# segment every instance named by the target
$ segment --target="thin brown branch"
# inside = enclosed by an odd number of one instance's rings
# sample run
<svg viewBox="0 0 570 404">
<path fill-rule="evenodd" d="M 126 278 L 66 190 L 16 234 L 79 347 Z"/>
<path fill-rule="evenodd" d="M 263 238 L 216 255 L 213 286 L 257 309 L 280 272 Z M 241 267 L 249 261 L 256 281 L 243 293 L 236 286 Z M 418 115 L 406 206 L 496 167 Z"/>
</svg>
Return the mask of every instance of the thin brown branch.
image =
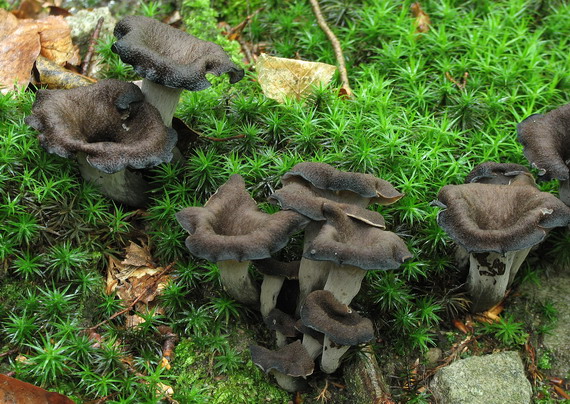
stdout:
<svg viewBox="0 0 570 404">
<path fill-rule="evenodd" d="M 460 90 L 464 90 L 467 84 L 468 76 L 469 78 L 469 73 L 465 72 L 461 81 L 461 82 L 453 78 L 449 72 L 445 72 L 445 77 L 450 81 L 456 85 Z"/>
<path fill-rule="evenodd" d="M 229 33 L 226 35 L 231 39 L 235 39 L 235 36 L 239 36 L 247 25 L 248 25 L 255 16 L 264 9 L 264 7 L 260 7 L 260 8 L 256 10 L 251 14 L 246 17 L 243 21 L 234 27 L 230 29 Z"/>
<path fill-rule="evenodd" d="M 309 0 L 318 23 L 327 36 L 333 47 L 337 61 L 342 85 L 341 89 L 346 97 L 352 97 L 353 93 L 350 87 L 345 61 L 340 42 L 326 22 L 319 6 L 318 0 Z"/>
<path fill-rule="evenodd" d="M 18 348 L 14 348 L 0 354 L 0 358 L 11 355 L 18 352 L 19 350 Z"/>
<path fill-rule="evenodd" d="M 85 56 L 84 60 L 82 64 L 80 73 L 83 75 L 87 75 L 88 70 L 90 66 L 95 47 L 95 44 L 98 38 L 104 21 L 104 17 L 100 17 L 96 25 L 92 35 L 90 39 L 88 50 Z"/>
<path fill-rule="evenodd" d="M 105 320 L 92 327 L 91 327 L 86 330 L 95 330 L 105 324 L 117 317 L 124 314 L 133 309 L 135 305 L 149 293 L 150 288 L 146 288 L 134 301 L 125 308 L 115 313 Z M 175 262 L 172 262 L 156 274 L 152 275 L 154 277 L 156 282 L 165 274 L 174 268 Z"/>
</svg>

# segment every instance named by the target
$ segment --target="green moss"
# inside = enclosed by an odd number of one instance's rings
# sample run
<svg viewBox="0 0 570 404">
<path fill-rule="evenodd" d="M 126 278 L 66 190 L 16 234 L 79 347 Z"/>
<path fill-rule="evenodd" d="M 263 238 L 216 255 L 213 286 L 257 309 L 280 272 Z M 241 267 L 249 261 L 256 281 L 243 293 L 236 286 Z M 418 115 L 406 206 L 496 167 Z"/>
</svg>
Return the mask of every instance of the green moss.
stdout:
<svg viewBox="0 0 570 404">
<path fill-rule="evenodd" d="M 281 390 L 277 385 L 249 360 L 247 351 L 242 351 L 240 364 L 238 369 L 222 375 L 212 371 L 215 366 L 215 355 L 207 352 L 191 339 L 186 339 L 179 344 L 176 349 L 176 358 L 173 363 L 173 368 L 176 375 L 175 398 L 183 402 L 198 402 L 195 397 L 199 394 L 201 399 L 208 403 L 223 404 L 230 402 L 242 403 L 286 403 L 290 401 L 290 395 Z"/>
</svg>

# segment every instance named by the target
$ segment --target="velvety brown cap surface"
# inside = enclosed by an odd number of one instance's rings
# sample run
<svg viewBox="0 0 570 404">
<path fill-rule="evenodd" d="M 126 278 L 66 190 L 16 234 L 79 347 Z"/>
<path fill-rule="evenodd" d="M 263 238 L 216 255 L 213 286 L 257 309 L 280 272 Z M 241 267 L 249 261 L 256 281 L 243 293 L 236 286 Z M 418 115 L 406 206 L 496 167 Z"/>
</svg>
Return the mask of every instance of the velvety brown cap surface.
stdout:
<svg viewBox="0 0 570 404">
<path fill-rule="evenodd" d="M 314 370 L 314 362 L 303 345 L 300 340 L 298 340 L 290 344 L 284 346 L 275 352 L 263 347 L 255 345 L 250 346 L 252 361 L 266 373 L 274 370 L 293 377 L 305 377 L 311 375 Z"/>
<path fill-rule="evenodd" d="M 370 203 L 378 203 L 383 205 L 387 205 L 395 202 L 403 196 L 388 182 L 369 174 L 346 172 L 341 171 L 325 163 L 308 162 L 304 162 L 296 165 L 282 177 L 283 184 L 287 185 L 293 177 L 300 177 L 318 189 L 339 192 L 350 192 L 363 197 L 372 199 Z"/>
<path fill-rule="evenodd" d="M 532 186 L 510 186 L 490 184 L 471 183 L 459 185 L 447 185 L 440 190 L 438 197 L 440 204 L 444 209 L 438 214 L 438 223 L 454 241 L 470 252 L 486 252 L 491 251 L 501 253 L 520 250 L 533 246 L 543 240 L 548 230 L 555 227 L 566 226 L 570 221 L 570 208 L 553 195 L 539 190 Z"/>
<path fill-rule="evenodd" d="M 512 163 L 506 163 L 486 162 L 478 165 L 468 174 L 465 180 L 465 183 L 479 183 L 507 185 L 513 183 L 513 182 L 519 184 L 523 182 L 529 185 L 534 184 L 534 180 L 529 170 L 524 166 Z"/>
<path fill-rule="evenodd" d="M 294 318 L 286 313 L 276 308 L 271 310 L 266 318 L 264 318 L 264 322 L 270 330 L 278 331 L 287 337 L 295 337 L 298 333 L 297 329 L 295 328 L 296 322 Z"/>
<path fill-rule="evenodd" d="M 322 333 L 329 337 L 330 340 L 339 345 L 351 346 L 367 342 L 374 338 L 374 332 L 372 322 L 338 301 L 331 292 L 323 290 L 318 290 L 312 292 L 307 296 L 300 313 L 302 323 L 306 326 Z"/>
<path fill-rule="evenodd" d="M 329 204 L 323 204 L 323 211 L 327 220 L 313 240 L 309 243 L 304 252 L 303 256 L 308 259 L 322 261 L 331 261 L 341 265 L 351 265 L 366 270 L 381 270 L 396 269 L 407 259 L 411 258 L 411 254 L 402 239 L 394 233 L 352 219 L 336 206 Z"/>
<path fill-rule="evenodd" d="M 537 114 L 529 117 L 517 125 L 518 141 L 524 146 L 524 154 L 528 161 L 535 167 L 540 170 L 539 176 L 545 180 L 555 179 L 564 180 L 569 180 L 570 148 L 570 103 L 543 115 Z"/>
<path fill-rule="evenodd" d="M 139 169 L 170 161 L 177 138 L 176 131 L 165 127 L 158 111 L 152 106 L 144 101 L 144 96 L 138 87 L 131 83 L 108 79 L 100 81 L 92 85 L 65 90 L 38 90 L 32 109 L 32 114 L 25 119 L 26 123 L 41 133 L 37 136 L 41 144 L 48 152 L 67 158 L 79 152 L 85 153 L 88 162 L 94 167 L 106 173 L 113 173 L 128 167 Z"/>
<path fill-rule="evenodd" d="M 351 217 L 377 227 L 385 228 L 385 220 L 381 214 L 350 203 L 344 203 L 343 196 L 333 191 L 324 191 L 316 188 L 302 179 L 291 178 L 286 185 L 269 196 L 269 201 L 273 203 L 277 203 L 284 209 L 293 210 L 316 221 L 326 220 L 322 210 L 323 203 L 335 204 Z"/>
<path fill-rule="evenodd" d="M 199 91 L 207 88 L 212 85 L 206 78 L 205 74 L 213 74 L 217 76 L 227 73 L 232 84 L 242 79 L 244 75 L 244 71 L 235 65 L 220 46 L 214 43 L 199 39 L 185 32 L 153 19 L 141 16 L 127 16 L 116 24 L 114 34 L 118 40 L 113 46 L 113 51 L 118 54 L 123 62 L 130 64 L 139 75 L 153 82 L 169 87 L 186 89 L 192 91 Z"/>
<path fill-rule="evenodd" d="M 193 255 L 216 262 L 226 260 L 257 260 L 270 257 L 272 253 L 277 252 L 287 244 L 290 235 L 302 229 L 309 222 L 304 216 L 292 211 L 280 211 L 274 214 L 268 214 L 260 211 L 256 203 L 247 192 L 243 178 L 236 173 L 208 200 L 204 207 L 191 207 L 184 209 L 176 214 L 177 219 L 184 229 L 191 233 L 186 240 L 186 246 Z"/>
</svg>

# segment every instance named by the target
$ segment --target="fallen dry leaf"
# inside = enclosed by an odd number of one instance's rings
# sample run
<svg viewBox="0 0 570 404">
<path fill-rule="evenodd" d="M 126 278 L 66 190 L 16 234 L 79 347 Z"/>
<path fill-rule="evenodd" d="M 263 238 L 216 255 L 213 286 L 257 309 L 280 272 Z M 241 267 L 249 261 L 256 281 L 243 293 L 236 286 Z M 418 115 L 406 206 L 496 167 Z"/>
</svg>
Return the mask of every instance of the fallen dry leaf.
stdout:
<svg viewBox="0 0 570 404">
<path fill-rule="evenodd" d="M 46 13 L 41 2 L 36 0 L 24 0 L 19 5 L 18 9 L 14 10 L 13 13 L 17 18 L 22 19 L 36 19 L 41 15 Z"/>
<path fill-rule="evenodd" d="M 419 2 L 416 2 L 411 5 L 412 14 L 415 18 L 416 33 L 426 33 L 430 30 L 431 21 L 429 16 L 422 8 Z"/>
<path fill-rule="evenodd" d="M 2 38 L 0 44 L 0 86 L 5 87 L 1 92 L 5 93 L 14 89 L 14 85 L 25 86 L 29 83 L 34 62 L 40 54 L 60 65 L 67 63 L 74 65 L 80 64 L 79 49 L 71 41 L 71 31 L 68 25 L 61 16 L 50 16 L 41 20 L 24 19 L 14 21 L 13 16 L 4 10 L 0 9 L 0 22 Z"/>
<path fill-rule="evenodd" d="M 4 404 L 73 404 L 74 402 L 70 399 L 58 393 L 47 391 L 39 387 L 2 374 L 0 374 L 0 402 Z"/>
<path fill-rule="evenodd" d="M 258 76 L 258 81 L 264 94 L 268 97 L 282 103 L 288 98 L 292 97 L 298 99 L 300 99 L 309 94 L 313 86 L 328 84 L 337 69 L 336 66 L 318 62 L 311 62 L 299 60 L 274 57 L 265 54 L 261 54 L 257 60 L 256 69 Z"/>
<path fill-rule="evenodd" d="M 37 76 L 34 84 L 40 85 L 49 89 L 69 89 L 89 85 L 96 82 L 96 80 L 91 78 L 74 72 L 61 66 L 58 64 L 42 56 L 40 56 L 36 59 L 35 68 L 37 72 Z"/>
<path fill-rule="evenodd" d="M 126 249 L 126 257 L 122 261 L 110 256 L 107 269 L 107 282 L 106 293 L 109 294 L 115 292 L 127 307 L 139 299 L 136 303 L 134 309 L 139 312 L 147 311 L 153 309 L 155 314 L 164 314 L 164 309 L 156 305 L 155 298 L 166 286 L 171 279 L 170 275 L 164 273 L 160 274 L 165 268 L 155 267 L 151 256 L 149 247 L 146 244 L 138 245 L 132 242 Z M 127 314 L 125 319 L 127 328 L 132 328 L 144 322 L 144 319 L 136 314 L 132 315 Z"/>
<path fill-rule="evenodd" d="M 2 32 L 3 38 L 0 43 L 0 85 L 2 93 L 13 90 L 15 85 L 23 86 L 27 86 L 30 80 L 32 67 L 41 50 L 40 38 L 38 34 L 38 26 L 34 23 L 20 24 L 14 25 L 9 13 L 0 8 L 0 26 L 2 26 Z"/>
</svg>

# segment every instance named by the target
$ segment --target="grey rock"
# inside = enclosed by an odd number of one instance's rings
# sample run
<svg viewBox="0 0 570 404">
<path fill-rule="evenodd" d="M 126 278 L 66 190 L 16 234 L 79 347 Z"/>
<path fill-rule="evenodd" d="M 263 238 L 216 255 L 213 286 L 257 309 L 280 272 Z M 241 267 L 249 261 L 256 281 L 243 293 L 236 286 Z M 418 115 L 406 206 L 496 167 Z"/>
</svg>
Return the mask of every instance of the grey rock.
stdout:
<svg viewBox="0 0 570 404">
<path fill-rule="evenodd" d="M 518 352 L 503 352 L 479 357 L 473 357 L 457 361 L 437 372 L 430 384 L 433 396 L 438 404 L 525 404 L 531 402 L 532 392 L 532 387 L 525 375 L 523 364 Z"/>
<path fill-rule="evenodd" d="M 79 46 L 81 56 L 84 57 L 87 52 L 91 38 L 100 17 L 105 18 L 98 38 L 102 38 L 113 34 L 114 27 L 117 21 L 112 15 L 108 7 L 101 7 L 90 10 L 81 10 L 71 16 L 65 18 L 71 29 L 71 34 L 73 43 Z M 92 58 L 91 68 L 87 75 L 92 77 L 96 77 L 99 70 L 97 66 L 100 58 L 95 51 Z"/>
<path fill-rule="evenodd" d="M 374 354 L 371 346 L 365 346 L 353 361 L 344 368 L 343 376 L 350 396 L 350 401 L 344 401 L 354 404 L 378 404 L 386 402 L 390 397 L 389 389 L 385 381 Z"/>
<path fill-rule="evenodd" d="M 563 269 L 553 268 L 547 272 L 549 277 L 544 276 L 540 280 L 540 284 L 526 284 L 519 289 L 519 292 L 526 298 L 530 300 L 529 304 L 535 307 L 539 307 L 547 303 L 553 304 L 558 313 L 558 317 L 554 327 L 549 333 L 544 336 L 541 349 L 551 352 L 553 358 L 552 367 L 549 371 L 551 375 L 565 378 L 570 376 L 570 267 Z"/>
</svg>

